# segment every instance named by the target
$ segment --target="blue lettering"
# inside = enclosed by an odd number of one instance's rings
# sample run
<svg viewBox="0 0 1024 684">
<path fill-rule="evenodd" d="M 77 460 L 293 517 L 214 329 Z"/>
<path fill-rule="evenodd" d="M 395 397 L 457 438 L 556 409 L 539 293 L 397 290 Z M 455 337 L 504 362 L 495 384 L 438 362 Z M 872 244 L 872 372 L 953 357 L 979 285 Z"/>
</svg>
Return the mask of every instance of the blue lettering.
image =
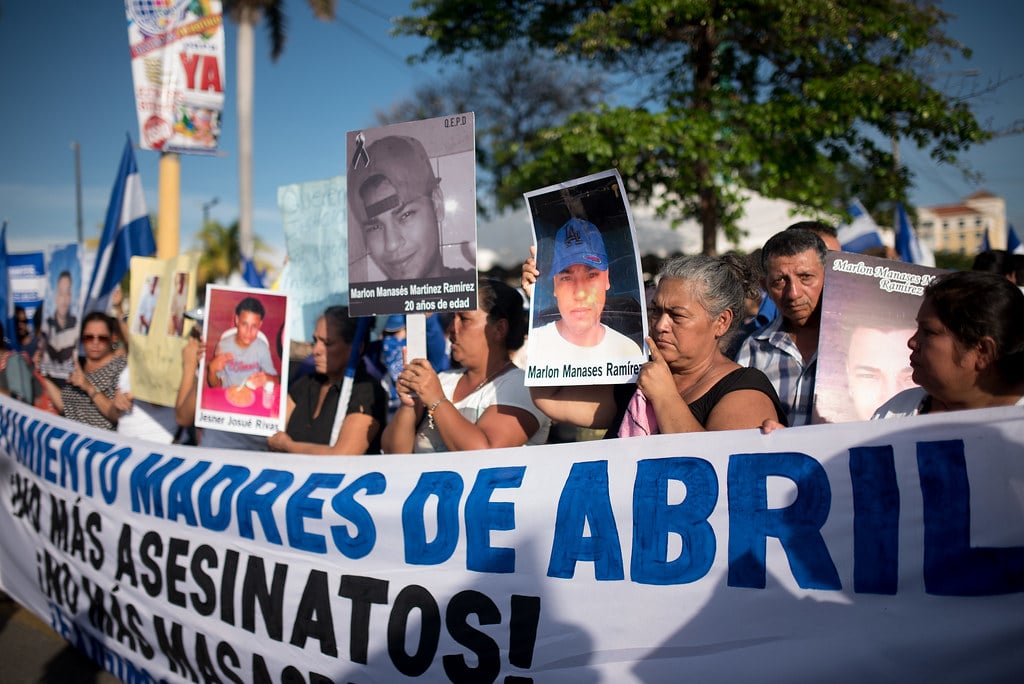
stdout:
<svg viewBox="0 0 1024 684">
<path fill-rule="evenodd" d="M 197 526 L 197 518 L 193 503 L 192 489 L 199 477 L 207 471 L 212 464 L 208 461 L 199 461 L 187 471 L 178 476 L 171 482 L 168 493 L 168 509 L 167 516 L 168 520 L 175 521 L 181 516 L 185 517 L 186 524 L 193 527 Z"/>
<path fill-rule="evenodd" d="M 276 524 L 272 509 L 273 504 L 294 480 L 294 475 L 289 472 L 268 469 L 260 472 L 254 479 L 240 491 L 236 502 L 239 532 L 240 536 L 251 539 L 255 538 L 252 514 L 256 514 L 262 524 L 265 539 L 271 543 L 281 544 L 282 540 Z M 261 494 L 258 490 L 269 484 L 270 488 Z"/>
<path fill-rule="evenodd" d="M 827 476 L 821 464 L 806 454 L 792 452 L 736 454 L 730 456 L 728 468 L 729 530 L 729 586 L 756 588 L 766 588 L 766 540 L 769 535 L 779 539 L 786 553 L 792 573 L 799 586 L 810 589 L 841 589 L 841 583 L 820 531 L 828 515 L 831 502 L 831 490 Z M 769 509 L 767 499 L 767 480 L 769 476 L 785 477 L 797 484 L 797 497 L 791 505 L 782 509 Z"/>
<path fill-rule="evenodd" d="M 142 512 L 147 515 L 151 514 L 157 517 L 163 517 L 162 487 L 164 480 L 170 473 L 184 462 L 183 458 L 178 457 L 172 458 L 156 469 L 163 456 L 157 453 L 152 453 L 133 469 L 129 479 L 131 510 L 136 513 Z"/>
<path fill-rule="evenodd" d="M 286 527 L 290 546 L 298 549 L 322 554 L 326 552 L 326 541 L 323 535 L 313 534 L 304 531 L 304 518 L 323 519 L 323 500 L 309 495 L 319 488 L 336 489 L 341 483 L 345 475 L 334 473 L 312 473 L 288 500 L 286 507 Z"/>
<path fill-rule="evenodd" d="M 355 500 L 355 494 L 363 490 L 369 495 L 380 495 L 385 491 L 386 480 L 383 474 L 374 471 L 361 476 L 331 499 L 331 504 L 334 512 L 350 521 L 357 531 L 355 535 L 349 533 L 347 524 L 332 525 L 331 534 L 336 548 L 349 558 L 356 559 L 364 557 L 373 549 L 376 539 L 375 525 L 371 516 L 364 506 Z"/>
<path fill-rule="evenodd" d="M 104 456 L 100 464 L 99 472 L 101 493 L 105 502 L 112 505 L 117 497 L 117 492 L 119 477 L 119 471 L 124 462 L 131 456 L 132 450 L 128 447 L 124 447 Z"/>
<path fill-rule="evenodd" d="M 707 519 L 713 511 L 718 497 L 718 481 L 713 465 L 702 459 L 681 457 L 675 458 L 643 460 L 638 463 L 633 498 L 634 535 L 631 562 L 631 579 L 639 583 L 657 585 L 680 584 L 696 581 L 706 575 L 712 566 L 716 550 L 716 541 L 713 529 Z M 678 504 L 668 505 L 668 483 L 672 480 L 682 482 L 686 489 L 685 498 Z M 669 536 L 672 532 L 682 537 L 682 553 L 674 560 L 667 560 Z"/>
<path fill-rule="evenodd" d="M 514 504 L 507 502 L 490 502 L 490 496 L 495 488 L 518 488 L 522 482 L 525 466 L 481 470 L 466 501 L 465 511 L 467 546 L 467 569 L 481 572 L 510 573 L 515 571 L 515 550 L 508 548 L 495 548 L 490 545 L 490 530 L 511 530 L 515 528 Z"/>
<path fill-rule="evenodd" d="M 200 487 L 198 501 L 200 522 L 203 527 L 215 531 L 225 531 L 230 524 L 232 507 L 231 502 L 235 493 L 249 477 L 250 470 L 242 466 L 234 465 L 225 465 Z M 218 497 L 215 496 L 216 489 L 226 482 Z M 214 512 L 213 507 L 214 503 L 220 501 L 219 511 Z"/>
<path fill-rule="evenodd" d="M 892 446 L 858 447 L 850 449 L 849 467 L 852 485 L 854 513 L 854 590 L 859 593 L 896 594 L 898 585 L 900 494 L 897 481 Z"/>
<path fill-rule="evenodd" d="M 465 485 L 458 473 L 443 471 L 423 473 L 414 489 L 403 504 L 402 516 L 406 563 L 416 565 L 436 565 L 450 558 L 457 544 L 459 533 L 458 506 Z M 437 497 L 437 535 L 433 542 L 427 542 L 424 517 L 426 501 L 432 496 Z"/>
<path fill-rule="evenodd" d="M 617 528 L 610 500 L 607 460 L 574 464 L 561 493 L 557 509 L 554 537 L 547 576 L 569 579 L 574 576 L 576 561 L 594 561 L 595 578 L 599 580 L 622 580 L 624 576 L 623 563 Z M 583 537 L 584 529 L 589 524 L 591 536 Z"/>
<path fill-rule="evenodd" d="M 993 548 L 989 547 L 970 547 L 970 492 L 962 439 L 933 442 L 918 442 L 917 457 L 923 501 L 924 529 L 924 578 L 926 591 L 931 594 L 950 596 L 987 596 L 1024 591 L 1024 547 Z"/>
</svg>

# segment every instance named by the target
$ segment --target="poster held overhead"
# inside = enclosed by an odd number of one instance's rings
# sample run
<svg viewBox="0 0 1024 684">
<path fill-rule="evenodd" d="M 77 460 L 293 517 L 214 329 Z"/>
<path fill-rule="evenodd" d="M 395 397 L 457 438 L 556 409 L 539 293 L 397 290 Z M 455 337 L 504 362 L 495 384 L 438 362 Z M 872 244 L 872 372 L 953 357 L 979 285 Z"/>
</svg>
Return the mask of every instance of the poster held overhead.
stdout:
<svg viewBox="0 0 1024 684">
<path fill-rule="evenodd" d="M 347 172 L 349 273 L 349 306 L 351 315 L 430 313 L 476 309 L 477 288 L 476 254 L 477 250 L 474 115 L 467 113 L 347 133 Z"/>
<path fill-rule="evenodd" d="M 648 332 L 645 300 L 635 229 L 621 178 L 615 169 L 523 194 L 530 212 L 537 252 L 536 258 L 539 275 L 530 304 L 530 328 L 527 351 L 526 385 L 531 386 L 618 384 L 635 381 L 641 365 L 646 362 L 645 341 Z"/>
</svg>

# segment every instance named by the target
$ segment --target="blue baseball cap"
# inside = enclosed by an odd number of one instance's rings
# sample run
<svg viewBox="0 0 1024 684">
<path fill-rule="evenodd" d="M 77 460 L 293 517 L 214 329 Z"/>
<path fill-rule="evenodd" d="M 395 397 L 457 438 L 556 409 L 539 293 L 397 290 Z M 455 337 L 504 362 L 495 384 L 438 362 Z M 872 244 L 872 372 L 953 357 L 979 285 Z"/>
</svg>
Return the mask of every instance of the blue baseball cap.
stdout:
<svg viewBox="0 0 1024 684">
<path fill-rule="evenodd" d="M 405 315 L 389 315 L 386 319 L 384 329 L 383 327 L 384 332 L 396 332 L 402 329 L 406 326 Z"/>
<path fill-rule="evenodd" d="M 592 223 L 583 219 L 573 217 L 558 230 L 555 238 L 554 253 L 552 271 L 555 275 L 573 265 L 580 264 L 604 271 L 608 270 L 608 260 L 604 242 L 599 229 Z"/>
</svg>

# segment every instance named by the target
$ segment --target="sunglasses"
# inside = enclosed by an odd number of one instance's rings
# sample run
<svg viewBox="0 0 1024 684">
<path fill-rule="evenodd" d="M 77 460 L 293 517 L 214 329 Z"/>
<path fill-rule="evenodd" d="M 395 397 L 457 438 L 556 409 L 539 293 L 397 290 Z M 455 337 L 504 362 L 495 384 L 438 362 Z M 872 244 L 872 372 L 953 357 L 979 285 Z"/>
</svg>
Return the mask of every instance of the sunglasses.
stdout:
<svg viewBox="0 0 1024 684">
<path fill-rule="evenodd" d="M 112 338 L 108 335 L 101 335 L 87 334 L 82 336 L 83 342 L 88 343 L 97 342 L 104 343 L 109 343 Z"/>
</svg>

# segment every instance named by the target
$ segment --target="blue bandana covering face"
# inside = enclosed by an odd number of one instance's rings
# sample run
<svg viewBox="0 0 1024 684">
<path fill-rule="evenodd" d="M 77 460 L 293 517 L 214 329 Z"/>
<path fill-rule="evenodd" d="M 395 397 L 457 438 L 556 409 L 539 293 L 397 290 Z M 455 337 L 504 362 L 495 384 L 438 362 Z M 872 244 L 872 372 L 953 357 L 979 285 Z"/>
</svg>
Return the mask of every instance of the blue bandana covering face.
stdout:
<svg viewBox="0 0 1024 684">
<path fill-rule="evenodd" d="M 396 383 L 398 375 L 403 370 L 403 350 L 406 346 L 406 338 L 399 339 L 392 335 L 385 335 L 382 340 L 383 354 L 383 358 L 390 380 L 389 385 L 390 403 L 397 406 L 398 398 Z"/>
</svg>

